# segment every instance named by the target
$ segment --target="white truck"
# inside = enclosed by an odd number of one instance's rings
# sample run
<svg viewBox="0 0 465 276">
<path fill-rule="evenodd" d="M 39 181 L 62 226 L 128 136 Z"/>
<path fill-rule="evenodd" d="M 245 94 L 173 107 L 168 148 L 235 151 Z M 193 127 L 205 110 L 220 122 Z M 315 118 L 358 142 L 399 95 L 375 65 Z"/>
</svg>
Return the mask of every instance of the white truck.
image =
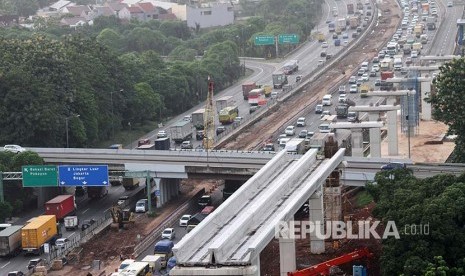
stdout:
<svg viewBox="0 0 465 276">
<path fill-rule="evenodd" d="M 300 154 L 304 154 L 305 152 L 305 147 L 304 143 L 305 139 L 299 138 L 294 138 L 286 142 L 285 146 L 285 150 L 289 153 Z"/>
<path fill-rule="evenodd" d="M 79 226 L 79 220 L 77 216 L 68 216 L 64 218 L 64 223 L 66 231 L 67 230 L 74 230 L 78 228 Z"/>
<path fill-rule="evenodd" d="M 146 255 L 141 261 L 141 262 L 145 262 L 149 264 L 149 265 L 153 272 L 154 271 L 159 271 L 161 268 L 161 256 L 151 255 Z"/>
<path fill-rule="evenodd" d="M 403 65 L 402 60 L 402 55 L 395 55 L 394 58 L 393 66 L 395 71 L 399 71 L 401 70 Z"/>
<path fill-rule="evenodd" d="M 217 113 L 220 113 L 218 112 L 226 107 L 230 106 L 234 106 L 235 104 L 235 102 L 233 96 L 224 96 L 216 100 L 216 109 Z"/>
<path fill-rule="evenodd" d="M 21 243 L 22 239 L 21 232 L 22 225 L 13 225 L 9 227 L 4 229 L 5 230 L 0 231 L 0 257 L 5 257 L 18 255 L 21 251 Z"/>
<path fill-rule="evenodd" d="M 337 28 L 341 31 L 342 31 L 346 30 L 347 24 L 347 22 L 345 18 L 339 18 L 337 21 Z"/>
<path fill-rule="evenodd" d="M 186 140 L 190 140 L 192 137 L 192 132 L 191 121 L 181 120 L 176 123 L 170 127 L 170 135 L 171 139 L 175 141 L 177 143 L 181 143 Z"/>
<path fill-rule="evenodd" d="M 204 128 L 204 116 L 205 110 L 206 109 L 202 108 L 192 113 L 191 118 L 192 118 L 192 122 L 194 126 L 197 130 L 203 130 Z"/>
</svg>

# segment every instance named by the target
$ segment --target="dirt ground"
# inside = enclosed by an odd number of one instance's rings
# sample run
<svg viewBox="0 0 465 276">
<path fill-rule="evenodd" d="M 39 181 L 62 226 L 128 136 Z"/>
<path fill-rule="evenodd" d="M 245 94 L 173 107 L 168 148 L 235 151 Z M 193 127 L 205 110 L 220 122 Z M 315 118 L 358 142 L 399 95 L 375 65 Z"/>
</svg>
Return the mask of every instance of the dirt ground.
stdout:
<svg viewBox="0 0 465 276">
<path fill-rule="evenodd" d="M 121 261 L 119 257 L 121 253 L 124 258 L 130 258 L 139 236 L 142 239 L 147 236 L 150 232 L 166 219 L 181 205 L 203 188 L 208 192 L 218 183 L 214 180 L 199 180 L 193 179 L 191 180 L 183 180 L 181 183 L 181 195 L 167 204 L 163 208 L 156 210 L 157 217 L 149 217 L 144 214 L 137 217 L 134 226 L 127 230 L 122 230 L 118 232 L 110 229 L 105 230 L 95 236 L 83 246 L 83 250 L 80 262 L 74 266 L 68 265 L 63 269 L 58 271 L 51 271 L 46 275 L 57 276 L 67 275 L 86 276 L 90 270 L 95 276 L 97 271 L 91 271 L 90 266 L 93 260 L 102 260 L 104 267 L 105 275 L 109 275 L 118 267 Z"/>
</svg>

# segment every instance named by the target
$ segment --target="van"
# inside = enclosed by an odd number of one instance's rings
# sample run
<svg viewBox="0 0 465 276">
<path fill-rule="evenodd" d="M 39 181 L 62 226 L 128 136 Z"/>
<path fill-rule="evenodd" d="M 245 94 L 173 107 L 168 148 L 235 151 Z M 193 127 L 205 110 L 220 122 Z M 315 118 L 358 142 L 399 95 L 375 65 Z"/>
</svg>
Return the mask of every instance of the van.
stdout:
<svg viewBox="0 0 465 276">
<path fill-rule="evenodd" d="M 322 103 L 323 106 L 328 106 L 332 105 L 332 96 L 328 94 L 327 94 L 323 96 Z"/>
<path fill-rule="evenodd" d="M 296 125 L 298 127 L 304 127 L 306 124 L 305 120 L 306 121 L 305 117 L 301 117 L 299 118 L 298 119 Z"/>
<path fill-rule="evenodd" d="M 148 200 L 146 199 L 139 199 L 136 204 L 135 211 L 136 213 L 140 212 L 144 213 L 147 212 L 148 208 Z"/>
<path fill-rule="evenodd" d="M 369 62 L 365 61 L 366 62 L 362 62 L 361 67 L 361 69 L 365 69 L 363 70 L 368 71 Z"/>
</svg>

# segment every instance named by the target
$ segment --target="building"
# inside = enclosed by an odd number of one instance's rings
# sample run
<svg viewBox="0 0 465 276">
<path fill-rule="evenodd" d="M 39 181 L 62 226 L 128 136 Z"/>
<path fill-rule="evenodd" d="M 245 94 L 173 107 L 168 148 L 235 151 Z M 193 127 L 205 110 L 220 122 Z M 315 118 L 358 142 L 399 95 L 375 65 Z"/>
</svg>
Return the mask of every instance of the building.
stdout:
<svg viewBox="0 0 465 276">
<path fill-rule="evenodd" d="M 219 3 L 214 2 L 210 3 L 205 3 L 199 6 L 186 6 L 186 19 L 188 27 L 197 28 L 197 24 L 201 28 L 206 28 L 220 26 L 224 26 L 229 25 L 234 23 L 234 15 L 233 6 L 229 3 Z"/>
</svg>

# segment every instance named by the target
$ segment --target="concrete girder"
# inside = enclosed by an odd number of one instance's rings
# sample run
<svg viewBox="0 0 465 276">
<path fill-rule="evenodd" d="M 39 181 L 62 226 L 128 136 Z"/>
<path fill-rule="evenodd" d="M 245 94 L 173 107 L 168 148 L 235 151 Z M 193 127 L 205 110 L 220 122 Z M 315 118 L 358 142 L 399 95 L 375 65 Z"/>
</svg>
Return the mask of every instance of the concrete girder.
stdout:
<svg viewBox="0 0 465 276">
<path fill-rule="evenodd" d="M 370 121 L 366 122 L 355 123 L 347 122 L 341 122 L 331 123 L 330 126 L 331 129 L 354 129 L 373 128 L 379 128 L 383 127 L 383 123 L 381 122 L 371 122 Z"/>
<path fill-rule="evenodd" d="M 367 92 L 366 95 L 368 96 L 387 97 L 392 97 L 408 95 L 413 95 L 417 92 L 414 90 L 398 90 L 396 91 L 375 91 Z"/>
<path fill-rule="evenodd" d="M 420 61 L 425 60 L 441 60 L 446 61 L 454 59 L 460 59 L 461 57 L 462 56 L 452 55 L 445 55 L 443 56 L 420 56 Z"/>
<path fill-rule="evenodd" d="M 412 82 L 412 79 L 417 81 L 424 82 L 424 81 L 431 82 L 432 80 L 432 78 L 428 77 L 424 77 L 406 78 L 399 78 L 395 77 L 393 78 L 389 78 L 385 81 L 391 83 L 408 83 Z"/>
<path fill-rule="evenodd" d="M 396 105 L 383 105 L 375 106 L 362 105 L 358 106 L 353 106 L 349 107 L 349 111 L 360 112 L 385 112 L 395 110 L 400 110 L 400 106 Z"/>
</svg>

